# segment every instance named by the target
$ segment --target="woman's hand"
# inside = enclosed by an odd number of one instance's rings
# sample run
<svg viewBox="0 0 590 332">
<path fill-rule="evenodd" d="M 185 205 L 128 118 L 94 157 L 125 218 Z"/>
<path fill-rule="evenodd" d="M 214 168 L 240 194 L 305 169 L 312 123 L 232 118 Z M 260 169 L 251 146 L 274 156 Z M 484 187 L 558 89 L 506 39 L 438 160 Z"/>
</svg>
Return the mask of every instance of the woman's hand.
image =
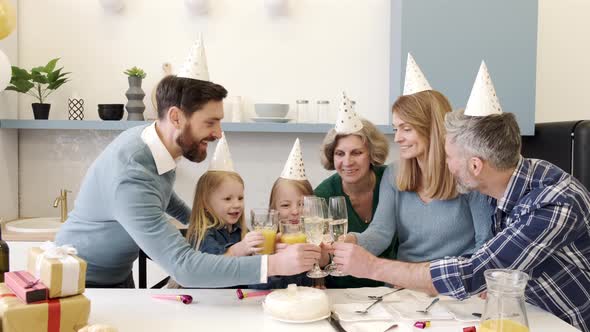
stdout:
<svg viewBox="0 0 590 332">
<path fill-rule="evenodd" d="M 241 241 L 235 244 L 228 249 L 227 253 L 232 256 L 247 256 L 255 254 L 261 251 L 263 247 L 259 247 L 264 243 L 264 238 L 261 233 L 256 231 L 252 231 L 247 233 Z"/>
</svg>

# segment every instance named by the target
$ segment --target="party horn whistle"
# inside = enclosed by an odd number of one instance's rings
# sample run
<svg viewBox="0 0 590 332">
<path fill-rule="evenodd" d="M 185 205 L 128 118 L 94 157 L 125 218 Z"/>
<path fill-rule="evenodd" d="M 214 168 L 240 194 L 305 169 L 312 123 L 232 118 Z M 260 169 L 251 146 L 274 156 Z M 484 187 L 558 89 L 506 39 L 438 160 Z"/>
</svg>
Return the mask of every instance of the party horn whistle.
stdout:
<svg viewBox="0 0 590 332">
<path fill-rule="evenodd" d="M 191 304 L 193 300 L 192 296 L 184 294 L 174 295 L 166 295 L 162 294 L 164 295 L 152 295 L 152 298 L 168 300 L 179 301 L 185 304 Z"/>
<path fill-rule="evenodd" d="M 240 300 L 248 297 L 264 296 L 272 292 L 271 290 L 262 291 L 250 292 L 247 293 L 242 291 L 241 289 L 237 289 L 236 292 L 238 299 L 240 299 Z"/>
</svg>

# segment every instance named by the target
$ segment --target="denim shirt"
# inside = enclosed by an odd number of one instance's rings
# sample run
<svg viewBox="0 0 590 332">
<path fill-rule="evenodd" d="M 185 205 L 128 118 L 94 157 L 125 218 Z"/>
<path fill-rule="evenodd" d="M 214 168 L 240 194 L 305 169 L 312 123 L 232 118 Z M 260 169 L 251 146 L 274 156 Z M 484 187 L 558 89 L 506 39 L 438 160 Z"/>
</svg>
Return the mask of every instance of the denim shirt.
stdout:
<svg viewBox="0 0 590 332">
<path fill-rule="evenodd" d="M 217 255 L 224 255 L 228 248 L 237 243 L 241 241 L 241 237 L 242 229 L 237 225 L 233 225 L 231 233 L 226 227 L 216 229 L 212 228 L 207 231 L 205 235 L 200 244 L 199 251 L 205 253 Z M 195 244 L 193 242 L 193 247 Z"/>
</svg>

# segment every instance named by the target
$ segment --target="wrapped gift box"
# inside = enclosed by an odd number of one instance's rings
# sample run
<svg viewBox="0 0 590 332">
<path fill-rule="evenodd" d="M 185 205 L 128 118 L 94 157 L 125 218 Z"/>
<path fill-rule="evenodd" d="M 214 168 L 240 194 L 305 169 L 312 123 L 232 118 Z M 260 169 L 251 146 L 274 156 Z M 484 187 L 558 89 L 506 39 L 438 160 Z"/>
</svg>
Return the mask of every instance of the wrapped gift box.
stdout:
<svg viewBox="0 0 590 332">
<path fill-rule="evenodd" d="M 85 289 L 85 280 L 87 265 L 84 260 L 76 256 L 76 250 L 70 246 L 64 246 L 58 247 L 51 242 L 46 242 L 40 247 L 34 247 L 30 249 L 28 257 L 28 265 L 27 270 L 34 276 L 40 279 L 49 289 L 49 298 L 56 298 L 69 296 L 83 293 Z"/>
<path fill-rule="evenodd" d="M 87 325 L 90 309 L 90 301 L 85 296 L 81 295 L 58 299 L 52 299 L 42 302 L 31 304 L 26 304 L 22 301 L 12 292 L 8 288 L 4 283 L 0 283 L 0 331 L 9 332 L 64 332 L 76 331 Z"/>
<path fill-rule="evenodd" d="M 27 271 L 15 271 L 13 272 L 6 272 L 4 275 L 5 284 L 11 291 L 15 293 L 17 297 L 26 303 L 30 303 L 48 300 L 48 289 L 42 282 Z"/>
</svg>

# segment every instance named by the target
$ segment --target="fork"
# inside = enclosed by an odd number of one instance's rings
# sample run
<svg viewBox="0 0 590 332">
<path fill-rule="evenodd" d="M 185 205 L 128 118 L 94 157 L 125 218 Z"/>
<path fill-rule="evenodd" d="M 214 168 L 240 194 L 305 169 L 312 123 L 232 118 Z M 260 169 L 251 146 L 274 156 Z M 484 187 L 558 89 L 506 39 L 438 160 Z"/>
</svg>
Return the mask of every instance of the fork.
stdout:
<svg viewBox="0 0 590 332">
<path fill-rule="evenodd" d="M 417 312 L 427 314 L 432 306 L 437 303 L 440 299 L 439 298 L 435 298 L 424 310 L 417 310 Z"/>
<path fill-rule="evenodd" d="M 381 298 L 379 298 L 377 299 L 365 309 L 363 310 L 356 310 L 355 313 L 360 314 L 367 314 L 370 309 L 377 304 L 384 300 Z"/>
<path fill-rule="evenodd" d="M 372 295 L 368 296 L 369 299 L 376 300 L 381 298 L 382 299 L 386 296 L 387 296 L 394 293 L 404 290 L 406 288 L 399 288 L 379 296 L 376 296 Z"/>
</svg>

